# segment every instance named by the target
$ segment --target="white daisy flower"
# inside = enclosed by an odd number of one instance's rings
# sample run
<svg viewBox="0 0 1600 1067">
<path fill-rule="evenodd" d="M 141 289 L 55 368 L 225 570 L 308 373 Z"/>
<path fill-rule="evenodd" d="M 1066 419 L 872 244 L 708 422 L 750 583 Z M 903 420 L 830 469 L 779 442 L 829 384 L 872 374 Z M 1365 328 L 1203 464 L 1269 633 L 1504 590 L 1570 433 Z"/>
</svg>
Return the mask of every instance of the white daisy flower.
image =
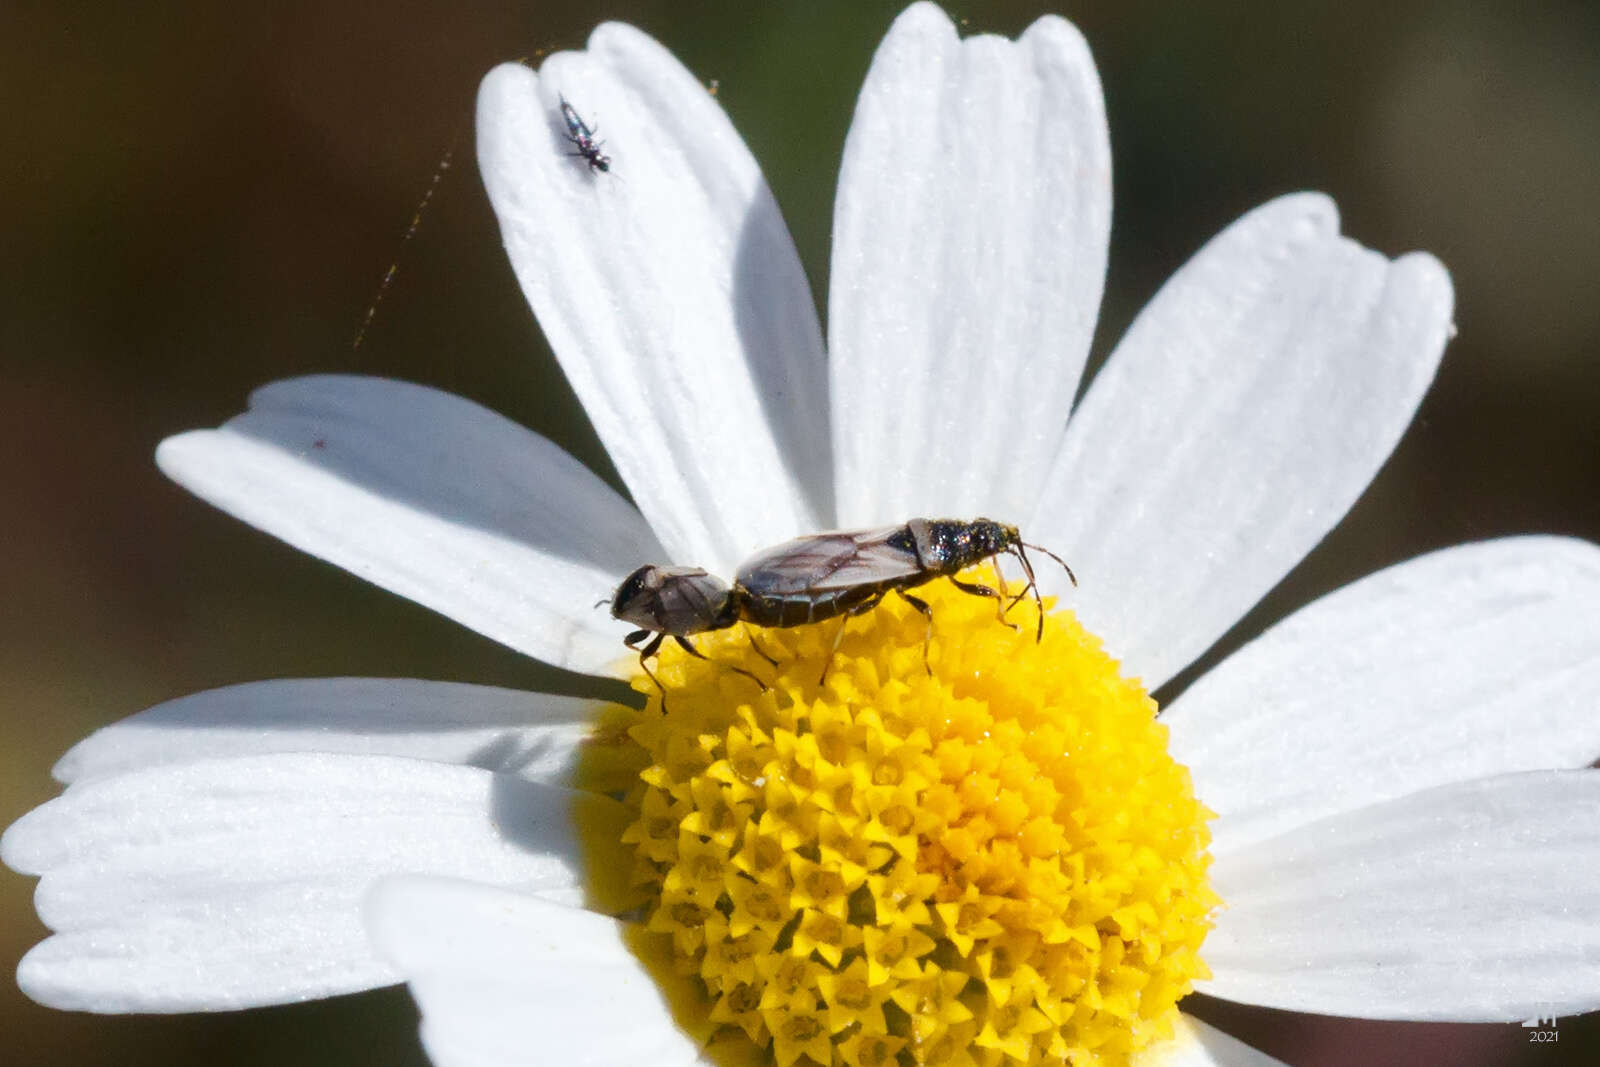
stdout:
<svg viewBox="0 0 1600 1067">
<path fill-rule="evenodd" d="M 17 980 L 40 1003 L 99 1012 L 219 1010 L 305 1000 L 407 981 L 421 1005 L 426 1048 L 439 1065 L 693 1063 L 754 1048 L 777 1063 L 1254 1063 L 1267 1058 L 1174 1007 L 1192 989 L 1250 1004 L 1367 1018 L 1508 1021 L 1600 1007 L 1600 832 L 1592 707 L 1600 679 L 1600 552 L 1585 542 L 1534 536 L 1456 547 L 1389 568 L 1304 608 L 1220 664 L 1156 718 L 1147 695 L 1209 648 L 1342 517 L 1395 445 L 1433 375 L 1451 325 L 1451 283 L 1431 256 L 1384 257 L 1342 237 L 1326 197 L 1290 195 L 1250 212 L 1198 251 L 1144 308 L 1070 418 L 1103 287 L 1110 214 L 1110 155 L 1099 82 L 1085 42 L 1065 20 L 1043 17 L 1016 41 L 959 35 L 938 8 L 918 3 L 898 18 L 872 64 L 846 145 L 837 198 L 826 349 L 804 273 L 762 173 L 713 97 L 658 44 L 626 25 L 600 26 L 584 51 L 490 72 L 479 99 L 479 160 L 518 280 L 633 498 L 631 504 L 549 442 L 461 398 L 389 380 L 319 376 L 269 385 L 231 422 L 166 440 L 157 461 L 178 482 L 245 521 L 532 656 L 576 671 L 635 679 L 648 708 L 458 684 L 382 679 L 277 680 L 199 694 L 150 709 L 83 740 L 55 768 L 67 791 L 8 829 L 0 853 L 13 869 L 39 875 L 38 912 L 55 933 L 24 958 Z M 1039 638 L 996 623 L 993 603 L 932 582 L 933 632 L 903 603 L 854 619 L 836 656 L 831 626 L 763 631 L 769 664 L 737 629 L 703 637 L 708 664 L 669 647 L 657 661 L 668 708 L 619 644 L 626 629 L 596 606 L 639 564 L 674 561 L 729 576 L 752 551 L 822 529 L 984 514 L 1006 519 L 1071 562 L 1082 586 L 1040 573 L 1060 602 Z M 599 126 L 612 171 L 596 174 L 563 137 L 561 98 Z"/>
</svg>

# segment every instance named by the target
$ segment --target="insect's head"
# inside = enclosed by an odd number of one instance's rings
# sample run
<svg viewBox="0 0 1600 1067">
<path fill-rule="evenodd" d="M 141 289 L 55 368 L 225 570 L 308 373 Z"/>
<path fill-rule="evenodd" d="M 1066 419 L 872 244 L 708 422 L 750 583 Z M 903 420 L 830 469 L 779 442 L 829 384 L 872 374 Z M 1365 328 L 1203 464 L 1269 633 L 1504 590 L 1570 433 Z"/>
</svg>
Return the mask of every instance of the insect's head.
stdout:
<svg viewBox="0 0 1600 1067">
<path fill-rule="evenodd" d="M 991 555 L 1006 551 L 1013 551 L 1020 542 L 1020 533 L 1016 526 L 999 522 L 988 518 L 977 518 L 968 525 L 968 532 L 975 549 L 980 549 L 984 555 Z"/>
<path fill-rule="evenodd" d="M 632 572 L 621 584 L 612 598 L 611 611 L 613 617 L 646 630 L 680 636 L 725 628 L 737 622 L 736 603 L 727 584 L 700 568 L 646 565 Z"/>
</svg>

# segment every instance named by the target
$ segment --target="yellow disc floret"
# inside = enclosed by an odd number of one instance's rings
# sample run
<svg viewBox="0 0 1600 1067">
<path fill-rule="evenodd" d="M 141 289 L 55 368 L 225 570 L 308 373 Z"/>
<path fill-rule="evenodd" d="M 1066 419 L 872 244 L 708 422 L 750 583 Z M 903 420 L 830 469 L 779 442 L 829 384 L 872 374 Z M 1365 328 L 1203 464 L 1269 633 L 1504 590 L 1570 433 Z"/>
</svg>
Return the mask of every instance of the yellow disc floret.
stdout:
<svg viewBox="0 0 1600 1067">
<path fill-rule="evenodd" d="M 1119 1064 L 1172 1032 L 1177 1000 L 1208 973 L 1198 954 L 1217 900 L 1206 882 L 1209 813 L 1193 796 L 1188 771 L 1170 758 L 1154 704 L 1067 611 L 1050 614 L 1036 644 L 1033 609 L 1024 602 L 1008 612 L 1017 629 L 997 621 L 995 603 L 938 580 L 917 591 L 932 606 L 933 626 L 893 594 L 869 615 L 850 620 L 839 653 L 829 656 L 840 621 L 755 633 L 765 660 L 741 627 L 697 639 L 705 662 L 667 647 L 657 668 L 666 697 L 641 678 L 649 703 L 628 732 L 646 765 L 627 798 L 637 817 L 623 838 L 634 849 L 647 929 L 693 988 L 702 1030 L 745 1043 L 745 1061 L 877 1067 L 881 1065 Z M 765 690 L 727 666 L 740 666 L 769 684 Z"/>
</svg>

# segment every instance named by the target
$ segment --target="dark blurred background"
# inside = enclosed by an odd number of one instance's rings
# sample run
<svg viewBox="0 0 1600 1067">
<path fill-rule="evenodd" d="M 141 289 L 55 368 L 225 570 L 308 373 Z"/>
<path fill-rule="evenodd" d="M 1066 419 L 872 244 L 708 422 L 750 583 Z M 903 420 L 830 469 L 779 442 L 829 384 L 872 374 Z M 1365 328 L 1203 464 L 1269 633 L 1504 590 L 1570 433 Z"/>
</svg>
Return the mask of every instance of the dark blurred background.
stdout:
<svg viewBox="0 0 1600 1067">
<path fill-rule="evenodd" d="M 154 703 L 211 686 L 277 676 L 403 675 L 573 690 L 582 685 L 250 531 L 165 482 L 150 456 L 164 434 L 222 422 L 257 384 L 311 371 L 360 371 L 428 383 L 472 397 L 563 443 L 614 479 L 515 286 L 472 162 L 470 118 L 476 81 L 494 62 L 581 45 L 595 22 L 614 17 L 642 25 L 709 81 L 765 168 L 818 291 L 825 293 L 834 177 L 859 82 L 898 3 L 483 3 L 434 2 L 117 5 L 13 0 L 0 8 L 0 476 L 12 499 L 0 527 L 0 825 L 55 795 L 49 765 L 86 732 Z M 1593 3 L 1386 2 L 1068 3 L 1100 62 L 1111 122 L 1117 196 L 1108 296 L 1095 350 L 1102 356 L 1152 290 L 1205 239 L 1249 207 L 1284 191 L 1314 187 L 1337 196 L 1348 233 L 1387 253 L 1428 248 L 1455 276 L 1460 334 L 1401 448 L 1349 518 L 1224 644 L 1232 648 L 1290 609 L 1383 565 L 1450 543 L 1531 530 L 1600 538 L 1600 213 L 1600 12 Z M 31 881 L 0 869 L 0 1055 L 13 1064 L 419 1063 L 410 999 L 395 991 L 260 1012 L 204 1017 L 104 1018 L 47 1011 L 19 995 L 8 972 L 44 931 L 30 908 Z M 1292 1063 L 1558 1063 L 1594 1054 L 1595 1023 L 1563 1019 L 1559 1045 L 1529 1046 L 1519 1027 L 1339 1023 L 1191 1000 L 1197 1011 Z M 1042 10 L 1031 4 L 972 4 L 949 8 L 972 31 L 1018 32 Z M 401 241 L 443 154 L 455 149 L 414 239 Z M 351 342 L 391 263 L 399 267 L 359 351 Z"/>
</svg>

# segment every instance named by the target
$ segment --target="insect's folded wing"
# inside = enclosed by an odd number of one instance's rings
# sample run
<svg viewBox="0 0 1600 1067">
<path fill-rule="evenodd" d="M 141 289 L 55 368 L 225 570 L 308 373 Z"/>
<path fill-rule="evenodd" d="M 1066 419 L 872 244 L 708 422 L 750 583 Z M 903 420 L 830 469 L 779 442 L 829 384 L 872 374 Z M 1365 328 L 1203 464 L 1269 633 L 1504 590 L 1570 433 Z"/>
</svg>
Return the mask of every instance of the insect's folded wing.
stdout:
<svg viewBox="0 0 1600 1067">
<path fill-rule="evenodd" d="M 890 545 L 888 538 L 904 528 L 896 526 L 863 531 L 829 533 L 790 540 L 753 556 L 741 566 L 736 580 L 750 592 L 762 595 L 802 595 L 902 579 L 921 572 L 915 553 Z"/>
</svg>

